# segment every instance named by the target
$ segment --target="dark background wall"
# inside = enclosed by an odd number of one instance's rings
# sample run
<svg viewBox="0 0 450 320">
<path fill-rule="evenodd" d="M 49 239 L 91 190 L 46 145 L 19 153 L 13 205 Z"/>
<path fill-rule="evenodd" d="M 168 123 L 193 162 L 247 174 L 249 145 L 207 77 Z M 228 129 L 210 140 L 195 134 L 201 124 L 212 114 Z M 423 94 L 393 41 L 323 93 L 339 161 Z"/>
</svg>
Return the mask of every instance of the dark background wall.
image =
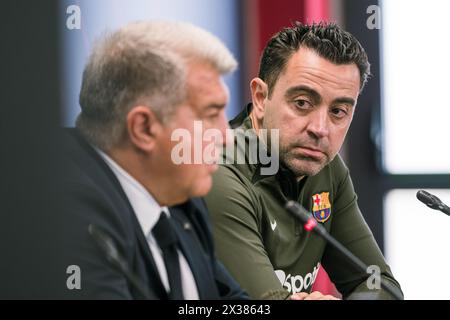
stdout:
<svg viewBox="0 0 450 320">
<path fill-rule="evenodd" d="M 1 21 L 0 115 L 0 284 L 0 298 L 49 298 L 55 295 L 58 285 L 57 274 L 62 275 L 64 270 L 57 264 L 60 250 L 57 246 L 57 233 L 59 221 L 56 207 L 55 190 L 57 173 L 57 136 L 56 127 L 59 117 L 58 43 L 57 7 L 57 1 L 13 1 L 7 0 L 0 3 Z"/>
</svg>

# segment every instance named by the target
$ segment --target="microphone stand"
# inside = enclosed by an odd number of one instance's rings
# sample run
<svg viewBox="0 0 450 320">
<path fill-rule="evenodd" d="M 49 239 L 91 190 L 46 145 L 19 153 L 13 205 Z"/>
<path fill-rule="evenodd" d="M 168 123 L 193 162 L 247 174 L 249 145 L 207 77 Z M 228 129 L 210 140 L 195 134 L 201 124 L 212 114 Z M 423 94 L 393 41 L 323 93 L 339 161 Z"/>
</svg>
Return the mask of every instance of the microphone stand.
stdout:
<svg viewBox="0 0 450 320">
<path fill-rule="evenodd" d="M 326 240 L 328 244 L 329 244 L 335 248 L 350 262 L 360 271 L 364 273 L 367 273 L 368 266 L 364 263 L 339 242 L 329 234 L 325 228 L 321 225 L 312 217 L 308 211 L 295 201 L 288 201 L 285 206 L 285 209 L 299 219 L 303 223 L 305 230 L 314 232 Z M 403 300 L 403 297 L 396 292 L 391 287 L 384 279 L 380 277 L 380 282 L 381 286 L 384 289 L 397 300 Z"/>
<path fill-rule="evenodd" d="M 147 300 L 156 298 L 149 294 L 148 290 L 144 287 L 137 277 L 129 268 L 127 263 L 117 249 L 112 239 L 108 235 L 95 225 L 90 224 L 88 227 L 88 231 L 91 236 L 97 245 L 103 253 L 110 264 L 118 270 L 127 280 L 134 289 L 140 294 L 142 298 Z"/>
</svg>

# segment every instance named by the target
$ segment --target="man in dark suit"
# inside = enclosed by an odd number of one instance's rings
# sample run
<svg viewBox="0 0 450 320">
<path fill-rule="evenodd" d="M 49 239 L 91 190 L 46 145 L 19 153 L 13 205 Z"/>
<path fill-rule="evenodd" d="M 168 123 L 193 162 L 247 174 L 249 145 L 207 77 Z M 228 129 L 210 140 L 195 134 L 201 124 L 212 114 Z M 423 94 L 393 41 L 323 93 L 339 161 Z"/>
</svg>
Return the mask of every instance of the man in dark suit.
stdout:
<svg viewBox="0 0 450 320">
<path fill-rule="evenodd" d="M 210 190 L 212 183 L 211 175 L 217 168 L 215 147 L 226 143 L 227 120 L 224 111 L 228 98 L 227 90 L 220 77 L 236 68 L 235 59 L 222 43 L 210 33 L 188 24 L 171 22 L 141 22 L 128 25 L 106 37 L 96 45 L 84 71 L 80 100 L 82 111 L 77 120 L 77 128 L 67 130 L 64 134 L 67 169 L 61 194 L 65 207 L 62 213 L 66 222 L 62 235 L 68 269 L 67 294 L 68 298 L 137 299 L 145 298 L 160 299 L 240 299 L 248 297 L 215 257 L 211 234 L 205 206 L 201 198 Z M 217 136 L 212 145 L 195 139 L 199 128 L 215 130 Z M 176 143 L 176 137 L 183 137 L 182 143 Z M 207 156 L 207 147 L 215 150 Z M 199 151 L 202 161 L 196 161 Z"/>
</svg>

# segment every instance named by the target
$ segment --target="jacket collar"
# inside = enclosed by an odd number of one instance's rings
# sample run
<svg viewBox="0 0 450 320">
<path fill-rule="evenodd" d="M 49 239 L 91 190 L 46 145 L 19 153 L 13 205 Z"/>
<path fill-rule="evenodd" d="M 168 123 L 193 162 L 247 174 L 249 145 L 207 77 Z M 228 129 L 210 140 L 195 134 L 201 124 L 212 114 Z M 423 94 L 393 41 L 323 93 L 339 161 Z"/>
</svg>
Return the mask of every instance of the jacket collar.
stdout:
<svg viewBox="0 0 450 320">
<path fill-rule="evenodd" d="M 214 271 L 212 267 L 211 259 L 214 259 L 212 245 L 212 239 L 210 236 L 209 228 L 204 217 L 207 213 L 200 199 L 192 199 L 182 204 L 169 208 L 171 215 L 177 223 L 174 224 L 179 238 L 180 247 L 190 266 L 196 282 L 200 299 L 219 299 L 220 295 L 214 277 Z"/>
</svg>

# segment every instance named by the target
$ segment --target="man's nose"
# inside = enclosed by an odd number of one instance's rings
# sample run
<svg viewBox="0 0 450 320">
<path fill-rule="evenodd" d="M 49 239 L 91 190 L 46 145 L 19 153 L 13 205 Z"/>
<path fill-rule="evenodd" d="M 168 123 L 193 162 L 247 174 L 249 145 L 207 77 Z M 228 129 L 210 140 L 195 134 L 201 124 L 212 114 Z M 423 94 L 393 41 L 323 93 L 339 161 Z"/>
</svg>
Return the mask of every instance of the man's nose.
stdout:
<svg viewBox="0 0 450 320">
<path fill-rule="evenodd" d="M 320 107 L 313 111 L 309 116 L 310 117 L 307 129 L 309 134 L 313 136 L 313 137 L 317 139 L 321 139 L 325 137 L 329 134 L 329 117 L 328 108 L 324 107 Z"/>
</svg>

